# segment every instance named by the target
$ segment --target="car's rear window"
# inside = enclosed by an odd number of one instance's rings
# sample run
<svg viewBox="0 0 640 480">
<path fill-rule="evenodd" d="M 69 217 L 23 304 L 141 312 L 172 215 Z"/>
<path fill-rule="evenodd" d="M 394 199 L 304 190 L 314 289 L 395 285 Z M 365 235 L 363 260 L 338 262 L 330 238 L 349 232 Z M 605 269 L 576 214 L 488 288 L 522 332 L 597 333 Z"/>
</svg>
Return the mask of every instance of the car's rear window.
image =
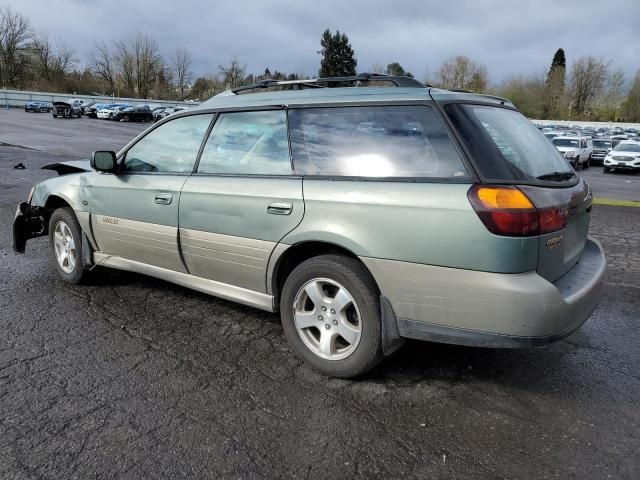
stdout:
<svg viewBox="0 0 640 480">
<path fill-rule="evenodd" d="M 329 107 L 289 110 L 289 121 L 291 145 L 296 173 L 304 175 L 401 178 L 470 178 L 468 173 L 444 126 L 431 106 L 368 106 L 364 107 Z"/>
<path fill-rule="evenodd" d="M 552 143 L 548 141 L 530 121 L 517 111 L 504 108 L 471 104 L 449 104 L 444 108 L 471 155 L 482 176 L 487 180 L 523 182 L 529 183 L 546 182 L 553 176 L 553 181 L 575 181 L 572 167 L 561 155 Z"/>
</svg>

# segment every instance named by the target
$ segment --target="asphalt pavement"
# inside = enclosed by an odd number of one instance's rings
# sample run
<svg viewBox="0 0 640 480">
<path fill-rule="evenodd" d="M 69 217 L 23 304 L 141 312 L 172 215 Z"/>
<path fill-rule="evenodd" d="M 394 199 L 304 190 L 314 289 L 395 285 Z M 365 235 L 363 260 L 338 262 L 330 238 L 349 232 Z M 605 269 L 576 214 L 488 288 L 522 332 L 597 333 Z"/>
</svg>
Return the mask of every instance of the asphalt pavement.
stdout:
<svg viewBox="0 0 640 480">
<path fill-rule="evenodd" d="M 15 145 L 0 147 L 0 479 L 163 478 L 315 478 L 638 479 L 640 474 L 640 208 L 593 206 L 592 234 L 602 242 L 609 261 L 604 296 L 589 322 L 571 336 L 547 347 L 522 350 L 496 350 L 411 342 L 369 374 L 355 381 L 331 379 L 309 370 L 289 349 L 277 316 L 221 300 L 141 275 L 97 268 L 87 285 L 71 286 L 57 278 L 45 238 L 30 241 L 25 256 L 11 251 L 11 223 L 16 204 L 25 199 L 32 184 L 54 174 L 38 168 L 54 161 L 84 157 L 93 149 L 118 149 L 144 127 L 136 124 L 118 124 L 88 119 L 53 119 L 47 114 L 0 113 L 0 143 Z M 18 161 L 26 164 L 24 171 L 12 168 Z M 635 176 L 614 175 L 607 178 L 626 180 Z"/>
</svg>

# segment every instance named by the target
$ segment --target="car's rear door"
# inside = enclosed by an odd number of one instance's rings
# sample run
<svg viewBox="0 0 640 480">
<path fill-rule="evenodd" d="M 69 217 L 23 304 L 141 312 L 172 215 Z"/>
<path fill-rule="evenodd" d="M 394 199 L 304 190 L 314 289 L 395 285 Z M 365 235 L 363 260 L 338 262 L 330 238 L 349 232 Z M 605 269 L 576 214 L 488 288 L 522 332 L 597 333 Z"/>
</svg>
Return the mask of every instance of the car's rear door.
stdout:
<svg viewBox="0 0 640 480">
<path fill-rule="evenodd" d="M 200 148 L 213 116 L 209 113 L 176 118 L 153 129 L 133 145 L 120 157 L 122 164 L 120 173 L 114 174 L 100 174 L 93 177 L 89 195 L 93 230 L 99 249 L 103 252 L 148 264 L 182 272 L 186 272 L 178 247 L 178 212 L 181 188 L 192 171 Z"/>
<path fill-rule="evenodd" d="M 190 274 L 259 292 L 266 292 L 266 276 L 269 257 L 279 241 L 301 221 L 304 211 L 301 177 L 293 176 L 287 135 L 286 110 L 271 110 L 254 112 L 225 112 L 218 116 L 205 145 L 195 174 L 186 181 L 181 193 L 179 218 L 181 251 Z"/>
</svg>

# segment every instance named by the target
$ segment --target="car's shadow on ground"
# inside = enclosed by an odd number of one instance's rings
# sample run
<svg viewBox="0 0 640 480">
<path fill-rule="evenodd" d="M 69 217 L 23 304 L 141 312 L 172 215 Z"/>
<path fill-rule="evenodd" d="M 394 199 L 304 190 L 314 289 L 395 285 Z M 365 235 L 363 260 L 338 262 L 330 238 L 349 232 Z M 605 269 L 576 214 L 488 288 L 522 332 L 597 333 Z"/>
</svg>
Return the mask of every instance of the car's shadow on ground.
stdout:
<svg viewBox="0 0 640 480">
<path fill-rule="evenodd" d="M 469 384 L 476 382 L 490 382 L 520 389 L 542 392 L 546 389 L 557 391 L 562 379 L 574 372 L 574 366 L 566 364 L 565 357 L 589 342 L 584 333 L 578 331 L 570 337 L 571 341 L 562 341 L 546 347 L 519 349 L 497 349 L 459 346 L 411 340 L 407 340 L 401 349 L 385 359 L 373 370 L 351 381 L 355 384 L 362 383 L 376 383 L 399 388 L 436 382 Z M 273 314 L 211 296 L 141 274 L 98 267 L 92 273 L 85 285 L 98 291 L 128 289 L 170 297 L 177 310 L 182 301 L 190 303 L 192 309 L 208 311 L 213 309 L 225 312 L 226 327 L 231 328 L 239 321 L 248 323 L 242 327 L 257 329 L 269 325 L 269 330 L 276 341 L 285 345 L 286 341 L 278 314 Z M 177 320 L 171 312 L 164 312 L 160 309 L 152 314 L 154 323 L 145 334 L 153 336 L 153 328 L 163 331 L 172 329 L 174 335 L 189 335 L 189 328 L 173 330 Z M 207 331 L 207 320 L 203 319 L 199 325 L 191 323 L 192 333 L 199 338 L 202 331 Z M 332 381 L 327 377 L 323 377 L 309 371 L 308 379 L 315 382 Z M 286 346 L 292 365 L 298 363 L 294 352 Z M 175 338 L 178 343 L 190 342 L 191 338 Z M 193 347 L 207 350 L 214 347 L 201 345 Z M 139 325 L 144 323 L 144 318 L 138 318 Z M 224 347 L 233 349 L 232 344 Z M 231 337 L 228 342 L 235 341 Z"/>
</svg>

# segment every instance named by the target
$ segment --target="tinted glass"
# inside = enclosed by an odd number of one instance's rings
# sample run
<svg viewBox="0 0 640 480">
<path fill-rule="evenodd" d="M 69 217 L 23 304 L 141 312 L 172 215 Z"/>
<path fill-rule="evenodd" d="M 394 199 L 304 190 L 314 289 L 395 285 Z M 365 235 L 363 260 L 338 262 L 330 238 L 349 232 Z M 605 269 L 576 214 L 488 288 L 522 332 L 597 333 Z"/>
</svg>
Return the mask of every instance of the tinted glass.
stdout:
<svg viewBox="0 0 640 480">
<path fill-rule="evenodd" d="M 609 148 L 611 147 L 611 142 L 609 141 L 594 140 L 592 144 L 596 147 L 600 147 Z"/>
<path fill-rule="evenodd" d="M 252 112 L 222 113 L 217 120 L 207 142 L 198 166 L 198 173 L 252 174 L 273 175 L 288 175 L 292 174 L 287 134 L 286 115 L 285 111 L 261 111 Z"/>
<path fill-rule="evenodd" d="M 179 118 L 164 124 L 150 132 L 127 151 L 123 171 L 128 172 L 157 172 L 190 173 L 193 168 L 200 146 L 213 115 L 196 115 L 187 117 Z"/>
<path fill-rule="evenodd" d="M 578 147 L 580 142 L 576 139 L 565 139 L 557 138 L 552 141 L 552 142 L 555 146 L 568 147 Z"/>
<path fill-rule="evenodd" d="M 449 104 L 445 109 L 484 177 L 490 179 L 503 181 L 508 180 L 528 182 L 537 182 L 540 177 L 555 173 L 566 173 L 567 175 L 557 175 L 558 181 L 576 181 L 572 168 L 553 145 L 540 133 L 530 121 L 517 111 L 503 108 L 479 105 L 459 104 Z M 557 138 L 552 142 L 556 144 Z"/>
<path fill-rule="evenodd" d="M 296 172 L 306 175 L 380 177 L 468 177 L 466 170 L 445 129 L 433 109 L 427 106 L 375 106 L 371 107 L 313 108 L 289 111 L 291 144 Z"/>
</svg>

